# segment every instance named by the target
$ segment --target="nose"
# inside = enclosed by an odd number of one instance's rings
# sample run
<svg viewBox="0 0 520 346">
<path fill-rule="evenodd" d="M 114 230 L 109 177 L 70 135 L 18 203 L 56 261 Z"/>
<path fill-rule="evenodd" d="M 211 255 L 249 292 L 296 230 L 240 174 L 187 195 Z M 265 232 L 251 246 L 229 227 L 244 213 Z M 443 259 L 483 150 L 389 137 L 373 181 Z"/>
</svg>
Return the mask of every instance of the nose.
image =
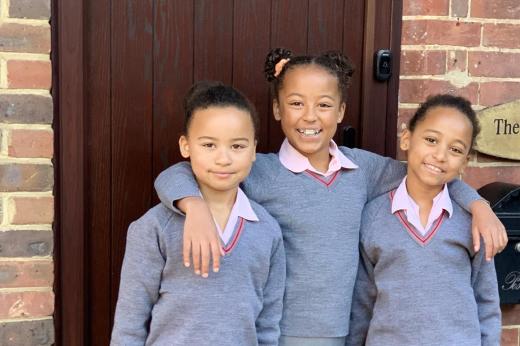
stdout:
<svg viewBox="0 0 520 346">
<path fill-rule="evenodd" d="M 307 106 L 304 108 L 303 119 L 304 120 L 308 122 L 313 122 L 317 120 L 317 117 L 315 113 L 315 109 L 313 107 L 309 107 Z"/>
<path fill-rule="evenodd" d="M 226 148 L 221 147 L 217 152 L 216 155 L 215 163 L 219 165 L 225 166 L 231 164 L 232 162 L 231 154 L 229 150 Z"/>
<path fill-rule="evenodd" d="M 449 149 L 441 145 L 438 145 L 434 153 L 434 158 L 439 161 L 441 162 L 445 161 L 447 156 L 447 150 Z"/>
</svg>

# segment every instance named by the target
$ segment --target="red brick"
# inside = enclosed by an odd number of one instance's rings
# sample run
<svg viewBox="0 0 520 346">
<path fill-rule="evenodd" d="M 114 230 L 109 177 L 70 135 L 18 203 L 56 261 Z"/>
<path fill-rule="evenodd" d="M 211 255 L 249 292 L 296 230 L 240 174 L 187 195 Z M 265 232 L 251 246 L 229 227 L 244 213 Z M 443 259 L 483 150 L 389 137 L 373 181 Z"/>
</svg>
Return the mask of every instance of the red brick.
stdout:
<svg viewBox="0 0 520 346">
<path fill-rule="evenodd" d="M 8 155 L 14 157 L 39 158 L 51 158 L 53 153 L 53 135 L 52 131 L 46 130 L 31 130 L 21 129 L 19 130 L 12 130 L 10 136 L 8 151 Z"/>
<path fill-rule="evenodd" d="M 17 95 L 0 95 L 0 121 L 4 123 L 19 123 L 50 124 L 52 123 L 53 115 L 52 98 L 49 96 L 34 95 L 26 94 L 21 94 Z"/>
<path fill-rule="evenodd" d="M 476 189 L 477 189 L 489 183 L 497 181 L 506 182 L 514 184 L 520 184 L 520 166 L 515 167 L 467 167 L 464 172 L 463 180 L 470 185 Z M 518 310 L 517 313 L 519 317 L 517 321 L 520 325 L 520 310 Z"/>
<path fill-rule="evenodd" d="M 38 53 L 49 53 L 51 40 L 50 37 L 50 27 L 8 23 L 2 23 L 0 26 L 0 51 L 7 52 Z"/>
<path fill-rule="evenodd" d="M 51 165 L 43 164 L 14 164 L 0 164 L 0 192 L 17 192 L 24 191 L 28 192 L 41 191 L 48 191 L 53 189 L 53 168 Z"/>
<path fill-rule="evenodd" d="M 421 103 L 425 101 L 428 96 L 443 93 L 447 93 L 468 98 L 473 104 L 476 104 L 478 93 L 478 83 L 472 83 L 462 88 L 457 88 L 447 81 L 427 80 L 410 80 L 401 80 L 400 83 L 399 100 L 403 103 Z"/>
<path fill-rule="evenodd" d="M 10 60 L 7 62 L 8 84 L 9 88 L 43 89 L 50 89 L 51 83 L 51 65 L 49 61 L 37 61 L 15 60 Z"/>
<path fill-rule="evenodd" d="M 52 286 L 53 280 L 53 263 L 49 260 L 44 261 L 0 262 L 0 287 L 6 288 L 19 287 L 47 287 Z"/>
<path fill-rule="evenodd" d="M 478 152 L 476 156 L 476 162 L 481 163 L 498 163 L 496 162 L 505 163 L 510 163 L 513 165 L 517 163 L 517 161 L 515 160 L 503 158 L 499 158 L 494 156 Z"/>
<path fill-rule="evenodd" d="M 469 4 L 468 3 L 469 0 L 452 0 L 451 3 L 451 15 L 454 17 L 467 17 Z"/>
<path fill-rule="evenodd" d="M 472 0 L 471 5 L 471 17 L 482 18 L 510 19 L 520 19 L 520 6 L 518 0 Z"/>
<path fill-rule="evenodd" d="M 409 45 L 431 44 L 449 45 L 453 45 L 469 47 L 480 46 L 480 35 L 481 25 L 478 23 L 467 23 L 455 21 L 431 20 L 403 20 L 402 40 L 402 44 Z"/>
<path fill-rule="evenodd" d="M 505 326 L 516 325 L 520 325 L 520 304 L 510 304 L 506 305 L 501 305 L 502 315 L 502 325 Z"/>
<path fill-rule="evenodd" d="M 52 231 L 19 230 L 18 230 L 0 231 L 0 257 L 22 257 L 45 256 L 51 255 L 53 250 L 53 236 Z"/>
<path fill-rule="evenodd" d="M 54 310 L 54 296 L 52 292 L 0 292 L 0 319 L 23 318 L 34 318 L 50 316 Z"/>
<path fill-rule="evenodd" d="M 449 0 L 404 0 L 403 5 L 403 9 L 404 15 L 447 15 L 449 12 Z"/>
<path fill-rule="evenodd" d="M 510 102 L 516 100 L 520 98 L 520 83 L 516 82 L 486 82 L 480 84 L 480 104 L 484 106 L 492 106 L 496 105 Z"/>
<path fill-rule="evenodd" d="M 467 51 L 453 50 L 455 51 L 449 51 L 448 54 L 448 61 L 447 63 L 448 71 L 461 71 L 463 72 L 467 70 Z"/>
<path fill-rule="evenodd" d="M 516 53 L 488 52 L 469 52 L 468 62 L 469 68 L 469 72 L 471 76 L 494 77 L 511 78 L 520 77 L 520 54 Z"/>
<path fill-rule="evenodd" d="M 511 48 L 520 48 L 520 24 L 483 24 L 483 45 L 488 47 Z"/>
<path fill-rule="evenodd" d="M 519 344 L 519 330 L 517 329 L 502 329 L 501 340 L 500 346 L 518 346 Z"/>
<path fill-rule="evenodd" d="M 401 54 L 401 60 L 400 64 L 401 68 L 401 75 L 441 75 L 446 73 L 446 51 L 415 51 L 403 50 Z"/>
<path fill-rule="evenodd" d="M 54 345 L 55 339 L 53 320 L 49 318 L 50 319 L 40 320 L 26 321 L 6 322 L 0 323 L 0 345 L 5 346 L 18 346 L 22 345 L 47 346 Z"/>
<path fill-rule="evenodd" d="M 9 0 L 9 17 L 14 18 L 42 19 L 46 19 L 50 17 L 50 0 Z"/>
<path fill-rule="evenodd" d="M 38 198 L 24 197 L 13 197 L 12 201 L 15 207 L 15 213 L 11 217 L 11 224 L 49 224 L 53 222 L 54 212 L 53 197 L 42 197 Z"/>
</svg>

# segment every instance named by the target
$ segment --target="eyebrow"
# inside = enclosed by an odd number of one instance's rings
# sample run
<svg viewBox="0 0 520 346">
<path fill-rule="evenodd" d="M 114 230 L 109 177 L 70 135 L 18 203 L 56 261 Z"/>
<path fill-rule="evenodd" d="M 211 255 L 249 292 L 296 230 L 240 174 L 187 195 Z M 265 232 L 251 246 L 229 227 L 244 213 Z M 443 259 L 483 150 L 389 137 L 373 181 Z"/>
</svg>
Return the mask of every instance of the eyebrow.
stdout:
<svg viewBox="0 0 520 346">
<path fill-rule="evenodd" d="M 217 138 L 208 136 L 202 136 L 197 138 L 199 140 L 217 140 Z M 249 142 L 249 139 L 245 137 L 238 137 L 236 138 L 232 138 L 233 141 L 245 141 Z"/>
<path fill-rule="evenodd" d="M 292 93 L 288 95 L 287 96 L 287 97 L 296 96 L 302 97 L 304 96 L 298 93 Z M 335 98 L 329 95 L 322 95 L 318 96 L 321 98 L 325 97 L 331 99 L 331 100 L 335 100 Z"/>
<path fill-rule="evenodd" d="M 461 140 L 460 139 L 456 139 L 455 142 L 457 142 L 461 144 L 465 149 L 468 147 L 466 143 L 465 143 Z M 442 134 L 442 132 L 437 130 L 430 129 L 426 129 L 426 132 L 432 132 L 438 134 Z"/>
</svg>

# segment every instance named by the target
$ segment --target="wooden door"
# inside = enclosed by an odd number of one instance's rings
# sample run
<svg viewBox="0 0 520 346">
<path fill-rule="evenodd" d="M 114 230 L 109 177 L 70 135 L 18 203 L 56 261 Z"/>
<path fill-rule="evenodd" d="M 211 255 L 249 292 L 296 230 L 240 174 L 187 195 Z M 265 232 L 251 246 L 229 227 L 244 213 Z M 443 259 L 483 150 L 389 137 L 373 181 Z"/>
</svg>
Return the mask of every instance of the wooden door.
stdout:
<svg viewBox="0 0 520 346">
<path fill-rule="evenodd" d="M 180 159 L 177 142 L 183 123 L 182 99 L 191 84 L 196 80 L 213 79 L 232 84 L 252 99 L 261 117 L 259 151 L 276 151 L 283 139 L 279 124 L 272 117 L 268 84 L 263 77 L 263 65 L 266 54 L 273 47 L 286 47 L 298 54 L 340 50 L 351 57 L 357 68 L 348 93 L 347 115 L 341 127 L 350 126 L 356 133 L 355 145 L 386 155 L 395 156 L 395 146 L 401 10 L 401 0 L 88 0 L 53 0 L 53 49 L 57 144 L 58 151 L 56 248 L 57 296 L 56 322 L 58 343 L 62 345 L 106 345 L 109 340 L 128 225 L 157 202 L 152 184 L 157 174 Z M 373 79 L 373 54 L 379 48 L 391 48 L 394 52 L 394 74 L 389 82 L 381 83 Z M 337 142 L 344 139 L 338 134 Z"/>
</svg>

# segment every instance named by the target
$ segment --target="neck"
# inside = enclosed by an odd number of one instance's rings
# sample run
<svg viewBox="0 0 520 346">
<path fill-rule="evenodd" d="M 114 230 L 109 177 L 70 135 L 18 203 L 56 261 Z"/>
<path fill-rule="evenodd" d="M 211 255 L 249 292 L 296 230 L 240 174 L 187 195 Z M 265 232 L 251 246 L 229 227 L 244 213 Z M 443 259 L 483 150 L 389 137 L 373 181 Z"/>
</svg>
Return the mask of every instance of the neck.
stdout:
<svg viewBox="0 0 520 346">
<path fill-rule="evenodd" d="M 315 153 L 315 154 L 311 156 L 307 156 L 308 159 L 312 167 L 318 171 L 322 173 L 324 173 L 328 171 L 331 158 L 329 151 L 327 150 L 326 152 L 320 153 Z"/>
<path fill-rule="evenodd" d="M 218 191 L 205 186 L 199 184 L 199 188 L 204 199 L 208 206 L 210 210 L 212 215 L 222 230 L 224 229 L 227 223 L 229 216 L 234 205 L 235 204 L 238 190 L 238 186 L 233 189 L 224 191 Z"/>
</svg>

